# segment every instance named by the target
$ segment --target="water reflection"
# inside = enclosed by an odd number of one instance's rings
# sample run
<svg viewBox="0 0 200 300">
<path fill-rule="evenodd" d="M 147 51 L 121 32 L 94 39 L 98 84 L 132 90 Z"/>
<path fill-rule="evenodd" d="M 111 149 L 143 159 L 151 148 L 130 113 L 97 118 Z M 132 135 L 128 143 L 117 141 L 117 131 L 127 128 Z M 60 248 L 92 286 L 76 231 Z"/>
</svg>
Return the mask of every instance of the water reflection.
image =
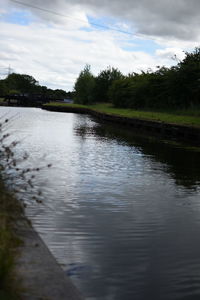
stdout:
<svg viewBox="0 0 200 300">
<path fill-rule="evenodd" d="M 88 116 L 50 112 L 34 109 L 18 109 L 19 116 L 13 125 L 16 138 L 26 137 L 17 149 L 19 155 L 25 150 L 30 153 L 29 165 L 44 162 L 53 162 L 53 168 L 41 170 L 36 179 L 35 186 L 43 191 L 45 205 L 41 206 L 33 204 L 29 205 L 27 213 L 32 219 L 36 227 L 65 271 L 75 282 L 87 299 L 110 300 L 182 299 L 200 299 L 200 242 L 199 238 L 200 228 L 200 184 L 199 153 L 137 135 L 128 130 L 113 126 L 99 123 Z M 27 202 L 30 195 L 26 194 Z"/>
<path fill-rule="evenodd" d="M 191 189 L 195 189 L 199 186 L 200 182 L 199 170 L 200 162 L 200 152 L 199 148 L 189 148 L 179 143 L 175 143 L 173 139 L 171 142 L 168 140 L 163 141 L 156 137 L 148 137 L 137 132 L 132 128 L 128 129 L 124 127 L 120 128 L 116 125 L 105 124 L 98 123 L 97 119 L 95 126 L 88 126 L 82 125 L 79 127 L 75 128 L 76 134 L 82 136 L 82 138 L 86 138 L 86 136 L 95 135 L 105 139 L 117 140 L 119 144 L 128 145 L 137 149 L 144 154 L 157 162 L 161 162 L 164 168 L 165 166 L 165 171 L 171 175 L 175 180 L 177 185 L 182 185 L 187 188 Z"/>
</svg>

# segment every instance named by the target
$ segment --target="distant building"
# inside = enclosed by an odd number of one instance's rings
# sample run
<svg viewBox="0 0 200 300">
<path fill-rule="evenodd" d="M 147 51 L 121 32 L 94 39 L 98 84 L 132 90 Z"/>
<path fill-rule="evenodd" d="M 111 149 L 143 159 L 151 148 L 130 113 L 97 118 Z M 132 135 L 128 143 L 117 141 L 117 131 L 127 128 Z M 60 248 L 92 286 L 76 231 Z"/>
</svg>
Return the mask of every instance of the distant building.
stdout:
<svg viewBox="0 0 200 300">
<path fill-rule="evenodd" d="M 73 103 L 73 100 L 71 99 L 63 99 L 63 102 L 66 103 L 71 103 L 69 104 Z"/>
</svg>

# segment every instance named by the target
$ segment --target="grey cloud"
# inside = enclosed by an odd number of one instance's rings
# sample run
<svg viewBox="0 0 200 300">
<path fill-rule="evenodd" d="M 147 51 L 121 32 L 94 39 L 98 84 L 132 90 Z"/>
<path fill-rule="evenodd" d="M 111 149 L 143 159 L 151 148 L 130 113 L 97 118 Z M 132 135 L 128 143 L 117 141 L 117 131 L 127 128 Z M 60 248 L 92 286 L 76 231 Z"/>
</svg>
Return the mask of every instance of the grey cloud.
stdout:
<svg viewBox="0 0 200 300">
<path fill-rule="evenodd" d="M 100 17 L 105 14 L 110 15 L 131 23 L 133 29 L 136 29 L 137 33 L 147 35 L 159 37 L 180 39 L 185 40 L 193 40 L 198 39 L 200 32 L 200 1 L 198 0 L 141 0 L 128 0 L 124 1 L 118 0 L 45 0 L 41 1 L 39 0 L 26 0 L 27 4 L 35 5 L 66 14 L 70 11 L 69 7 L 81 8 L 87 12 L 93 11 L 95 15 Z M 36 10 L 31 10 L 35 13 L 40 13 Z M 49 15 L 48 18 L 52 18 L 54 17 Z M 43 13 L 40 14 L 44 17 Z"/>
</svg>

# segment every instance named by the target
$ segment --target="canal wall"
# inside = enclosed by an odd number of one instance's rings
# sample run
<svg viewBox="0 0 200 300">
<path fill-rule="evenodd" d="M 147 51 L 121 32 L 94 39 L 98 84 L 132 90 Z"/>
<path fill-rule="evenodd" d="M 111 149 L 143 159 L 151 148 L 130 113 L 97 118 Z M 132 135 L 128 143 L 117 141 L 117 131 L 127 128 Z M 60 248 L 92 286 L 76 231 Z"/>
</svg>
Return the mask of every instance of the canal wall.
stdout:
<svg viewBox="0 0 200 300">
<path fill-rule="evenodd" d="M 83 300 L 83 298 L 77 289 L 58 264 L 53 256 L 35 230 L 31 226 L 26 218 L 21 217 L 16 225 L 16 232 L 18 236 L 22 241 L 21 245 L 18 249 L 18 255 L 17 255 L 15 271 L 20 288 L 20 299 L 25 300 L 37 300 L 41 299 L 56 300 Z"/>
<path fill-rule="evenodd" d="M 135 118 L 131 118 L 114 115 L 109 114 L 96 111 L 91 109 L 85 108 L 74 107 L 66 106 L 67 107 L 59 106 L 47 105 L 42 108 L 50 111 L 65 112 L 70 112 L 84 114 L 88 114 L 92 115 L 96 117 L 102 121 L 106 121 L 120 124 L 131 127 L 137 131 L 141 131 L 162 137 L 166 138 L 175 139 L 181 141 L 185 141 L 193 145 L 200 146 L 200 128 L 190 126 L 173 124 L 171 123 L 167 123 L 160 121 L 154 121 Z"/>
</svg>

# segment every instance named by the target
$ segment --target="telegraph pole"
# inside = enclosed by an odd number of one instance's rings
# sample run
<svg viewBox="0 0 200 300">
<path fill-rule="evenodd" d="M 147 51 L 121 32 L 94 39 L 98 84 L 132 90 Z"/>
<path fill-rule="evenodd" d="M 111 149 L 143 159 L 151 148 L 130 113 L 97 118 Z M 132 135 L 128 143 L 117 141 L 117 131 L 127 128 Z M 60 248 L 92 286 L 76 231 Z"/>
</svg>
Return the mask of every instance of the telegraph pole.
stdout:
<svg viewBox="0 0 200 300">
<path fill-rule="evenodd" d="M 8 72 L 8 77 L 11 73 L 11 68 L 9 63 Z"/>
<path fill-rule="evenodd" d="M 11 69 L 10 63 L 7 69 L 8 69 L 8 76 L 12 73 L 13 69 L 12 67 Z"/>
</svg>

